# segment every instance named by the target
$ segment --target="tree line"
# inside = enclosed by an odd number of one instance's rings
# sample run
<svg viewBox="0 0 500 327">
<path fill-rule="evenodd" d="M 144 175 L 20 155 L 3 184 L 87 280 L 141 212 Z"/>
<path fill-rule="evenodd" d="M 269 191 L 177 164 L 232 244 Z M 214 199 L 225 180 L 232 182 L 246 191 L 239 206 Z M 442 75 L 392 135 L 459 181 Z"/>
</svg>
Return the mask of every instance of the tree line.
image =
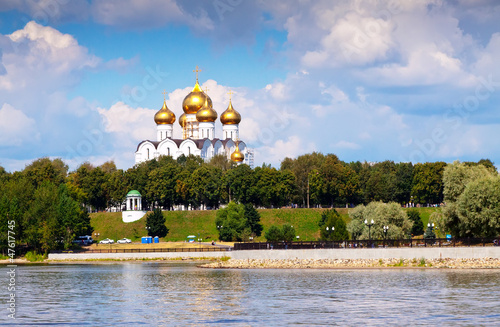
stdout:
<svg viewBox="0 0 500 327">
<path fill-rule="evenodd" d="M 24 170 L 10 173 L 0 166 L 0 238 L 6 238 L 7 221 L 16 220 L 16 241 L 41 251 L 59 247 L 69 247 L 74 236 L 92 233 L 88 212 L 113 207 L 121 207 L 129 190 L 136 189 L 143 195 L 143 208 L 169 210 L 178 205 L 194 208 L 217 208 L 222 204 L 233 202 L 267 208 L 290 206 L 307 207 L 320 206 L 329 207 L 367 205 L 371 202 L 429 204 L 441 203 L 446 198 L 456 205 L 444 216 L 452 222 L 472 219 L 467 213 L 474 203 L 465 201 L 472 196 L 494 192 L 496 185 L 494 181 L 486 180 L 487 187 L 477 181 L 474 187 L 475 193 L 468 191 L 467 196 L 460 197 L 462 189 L 446 189 L 444 183 L 445 168 L 450 166 L 443 162 L 425 163 L 397 163 L 386 161 L 377 163 L 361 162 L 344 162 L 332 154 L 325 155 L 314 152 L 294 159 L 284 158 L 279 169 L 264 164 L 253 169 L 244 164 L 236 165 L 222 156 L 216 156 L 207 162 L 196 156 L 181 156 L 176 160 L 167 156 L 145 162 L 125 170 L 120 169 L 111 161 L 96 167 L 86 161 L 73 171 L 60 159 L 40 158 L 27 165 Z M 486 158 L 476 163 L 472 162 L 459 163 L 464 167 L 478 170 L 475 176 L 486 170 L 497 176 L 493 163 Z"/>
</svg>

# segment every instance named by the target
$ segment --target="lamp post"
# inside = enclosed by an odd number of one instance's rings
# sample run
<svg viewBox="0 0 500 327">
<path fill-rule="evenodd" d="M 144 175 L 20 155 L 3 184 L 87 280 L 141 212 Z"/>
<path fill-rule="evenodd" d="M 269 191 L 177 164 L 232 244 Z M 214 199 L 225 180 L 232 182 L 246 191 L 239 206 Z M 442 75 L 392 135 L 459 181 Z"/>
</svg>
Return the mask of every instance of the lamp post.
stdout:
<svg viewBox="0 0 500 327">
<path fill-rule="evenodd" d="M 326 227 L 327 236 L 327 240 L 329 240 L 333 241 L 333 239 L 332 235 L 334 231 L 334 226 L 330 227 Z M 333 245 L 332 243 L 332 247 L 333 249 Z"/>
<path fill-rule="evenodd" d="M 100 234 L 98 233 L 94 233 L 94 236 L 96 240 L 96 247 L 98 244 L 98 239 Z"/>
<path fill-rule="evenodd" d="M 385 248 L 385 243 L 387 239 L 387 235 L 389 227 L 390 226 L 383 226 L 383 231 L 385 236 L 384 239 L 384 246 Z"/>
<path fill-rule="evenodd" d="M 365 222 L 364 222 L 367 227 L 368 225 L 369 231 L 369 238 L 370 248 L 371 246 L 371 228 L 374 224 L 374 220 L 372 218 L 371 223 L 368 223 L 367 219 L 365 219 Z"/>
<path fill-rule="evenodd" d="M 223 226 L 221 225 L 219 226 L 218 224 L 217 228 L 219 232 L 219 241 L 221 241 L 221 231 L 223 228 Z"/>
</svg>

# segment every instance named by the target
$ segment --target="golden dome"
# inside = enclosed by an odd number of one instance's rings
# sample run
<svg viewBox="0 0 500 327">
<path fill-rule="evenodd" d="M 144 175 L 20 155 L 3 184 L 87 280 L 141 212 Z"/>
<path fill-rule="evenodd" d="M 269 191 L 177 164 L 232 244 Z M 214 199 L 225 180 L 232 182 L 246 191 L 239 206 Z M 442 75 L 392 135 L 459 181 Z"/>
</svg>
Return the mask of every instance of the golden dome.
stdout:
<svg viewBox="0 0 500 327">
<path fill-rule="evenodd" d="M 168 108 L 166 104 L 166 103 L 165 99 L 162 108 L 155 114 L 154 119 L 154 120 L 157 125 L 164 124 L 172 124 L 175 122 L 176 118 L 175 114 L 170 110 Z"/>
<path fill-rule="evenodd" d="M 212 105 L 212 100 L 202 90 L 198 82 L 197 81 L 192 91 L 184 98 L 182 106 L 184 113 L 189 114 L 196 114 L 203 106 L 206 99 L 211 107 Z"/>
<path fill-rule="evenodd" d="M 220 119 L 222 124 L 239 124 L 241 120 L 241 115 L 233 108 L 231 100 L 230 99 L 228 107 L 221 115 Z"/>
<path fill-rule="evenodd" d="M 187 120 L 186 114 L 183 113 L 180 117 L 179 119 L 179 123 L 182 128 L 184 128 L 186 123 L 186 118 Z"/>
<path fill-rule="evenodd" d="M 231 160 L 235 162 L 242 162 L 244 159 L 244 154 L 242 154 L 239 150 L 238 143 L 237 143 L 235 151 L 231 154 Z"/>
<path fill-rule="evenodd" d="M 196 118 L 198 122 L 215 122 L 218 116 L 217 112 L 213 109 L 211 102 L 211 100 L 209 104 L 208 100 L 209 98 L 207 94 L 204 105 L 196 114 Z"/>
</svg>

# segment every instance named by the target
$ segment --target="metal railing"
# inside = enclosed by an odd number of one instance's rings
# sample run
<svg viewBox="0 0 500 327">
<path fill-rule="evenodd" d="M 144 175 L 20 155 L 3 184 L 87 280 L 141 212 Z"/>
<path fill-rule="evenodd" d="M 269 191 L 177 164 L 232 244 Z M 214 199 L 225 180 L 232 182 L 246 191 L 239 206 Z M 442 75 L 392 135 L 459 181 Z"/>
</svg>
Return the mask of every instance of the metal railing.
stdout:
<svg viewBox="0 0 500 327">
<path fill-rule="evenodd" d="M 346 249 L 369 248 L 379 248 L 428 247 L 447 247 L 498 246 L 500 243 L 500 237 L 496 238 L 462 238 L 464 239 L 453 238 L 449 239 L 445 238 L 411 239 L 398 239 L 376 240 L 357 240 L 335 241 L 319 241 L 279 242 L 256 242 L 234 243 L 234 250 L 260 250 L 283 249 L 324 249 L 331 248 Z"/>
<path fill-rule="evenodd" d="M 122 249 L 91 249 L 93 250 L 85 249 L 61 250 L 54 250 L 50 253 L 137 253 L 160 252 L 219 252 L 230 251 L 233 249 L 229 247 L 212 247 L 208 248 L 154 248 Z"/>
</svg>

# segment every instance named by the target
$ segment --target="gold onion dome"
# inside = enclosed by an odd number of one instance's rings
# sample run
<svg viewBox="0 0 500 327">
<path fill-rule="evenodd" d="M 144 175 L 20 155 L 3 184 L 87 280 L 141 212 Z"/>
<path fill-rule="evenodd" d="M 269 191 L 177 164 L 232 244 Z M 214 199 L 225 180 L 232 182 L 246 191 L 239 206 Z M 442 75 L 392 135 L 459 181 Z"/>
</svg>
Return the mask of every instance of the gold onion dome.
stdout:
<svg viewBox="0 0 500 327">
<path fill-rule="evenodd" d="M 229 124 L 239 124 L 241 120 L 241 115 L 233 108 L 231 100 L 230 99 L 228 107 L 221 115 L 221 123 L 226 125 Z"/>
<path fill-rule="evenodd" d="M 170 110 L 168 108 L 166 104 L 166 100 L 165 99 L 162 108 L 155 114 L 154 119 L 154 120 L 157 125 L 164 124 L 172 124 L 175 122 L 176 118 L 175 114 Z"/>
<path fill-rule="evenodd" d="M 196 114 L 203 106 L 206 99 L 211 107 L 212 105 L 212 100 L 202 90 L 197 80 L 196 83 L 192 91 L 184 98 L 182 106 L 184 113 L 189 114 Z"/>
<path fill-rule="evenodd" d="M 183 113 L 179 118 L 179 123 L 182 128 L 184 128 L 186 123 L 186 120 L 187 118 L 185 113 Z"/>
<path fill-rule="evenodd" d="M 231 154 L 231 160 L 235 162 L 242 162 L 244 159 L 244 154 L 242 154 L 239 150 L 239 148 L 238 143 L 237 143 L 235 151 Z"/>
<path fill-rule="evenodd" d="M 207 96 L 204 105 L 196 114 L 196 118 L 198 122 L 215 122 L 218 116 L 217 112 L 213 109 L 211 102 L 209 104 L 208 100 L 209 98 L 207 94 Z"/>
</svg>

